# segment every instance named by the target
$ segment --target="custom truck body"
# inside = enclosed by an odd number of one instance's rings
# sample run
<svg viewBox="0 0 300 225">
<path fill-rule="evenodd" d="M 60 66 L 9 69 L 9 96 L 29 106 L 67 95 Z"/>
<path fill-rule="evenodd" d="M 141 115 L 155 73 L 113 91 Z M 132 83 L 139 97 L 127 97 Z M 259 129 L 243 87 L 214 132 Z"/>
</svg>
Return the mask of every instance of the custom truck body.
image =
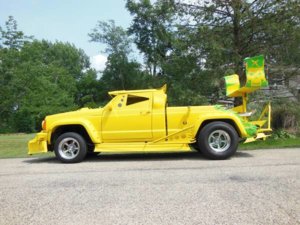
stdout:
<svg viewBox="0 0 300 225">
<path fill-rule="evenodd" d="M 88 152 L 96 153 L 101 152 L 173 152 L 199 150 L 206 156 L 213 159 L 225 159 L 231 156 L 236 152 L 239 141 L 247 142 L 266 137 L 264 133 L 270 131 L 270 104 L 267 105 L 259 120 L 250 122 L 246 104 L 247 94 L 261 87 L 267 85 L 263 67 L 263 57 L 255 57 L 246 60 L 247 83 L 245 87 L 240 88 L 238 76 L 232 75 L 225 78 L 227 95 L 231 97 L 241 96 L 243 100 L 242 105 L 231 109 L 227 109 L 221 106 L 202 106 L 168 107 L 167 103 L 166 86 L 159 89 L 133 90 L 125 90 L 108 92 L 113 98 L 104 108 L 91 109 L 85 108 L 75 111 L 47 116 L 42 124 L 42 131 L 32 140 L 28 142 L 29 154 L 54 151 L 58 159 L 66 163 L 70 163 L 82 161 Z"/>
</svg>

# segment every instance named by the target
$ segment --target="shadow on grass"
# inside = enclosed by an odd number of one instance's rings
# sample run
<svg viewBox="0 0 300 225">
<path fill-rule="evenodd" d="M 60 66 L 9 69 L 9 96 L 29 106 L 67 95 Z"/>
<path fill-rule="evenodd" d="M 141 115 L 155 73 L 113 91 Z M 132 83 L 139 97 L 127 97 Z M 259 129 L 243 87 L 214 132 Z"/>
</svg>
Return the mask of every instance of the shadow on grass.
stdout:
<svg viewBox="0 0 300 225">
<path fill-rule="evenodd" d="M 205 158 L 201 153 L 195 152 L 180 152 L 178 153 L 147 153 L 125 154 L 106 154 L 92 155 L 88 155 L 83 162 L 112 162 L 116 161 L 120 162 L 124 161 L 128 162 L 129 161 L 170 161 L 189 160 L 193 160 L 206 161 L 210 159 Z M 34 163 L 62 163 L 54 157 L 46 157 L 25 159 L 23 162 L 31 164 Z M 253 155 L 247 152 L 236 152 L 233 158 L 244 158 L 253 157 Z"/>
</svg>

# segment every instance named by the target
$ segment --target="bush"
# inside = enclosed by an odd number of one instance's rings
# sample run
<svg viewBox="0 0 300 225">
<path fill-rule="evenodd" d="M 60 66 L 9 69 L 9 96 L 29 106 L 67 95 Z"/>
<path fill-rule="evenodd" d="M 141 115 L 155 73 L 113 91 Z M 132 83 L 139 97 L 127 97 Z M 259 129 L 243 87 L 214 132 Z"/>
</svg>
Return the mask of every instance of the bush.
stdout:
<svg viewBox="0 0 300 225">
<path fill-rule="evenodd" d="M 271 102 L 272 108 L 271 126 L 274 131 L 272 136 L 276 138 L 290 138 L 290 137 L 300 133 L 300 107 L 299 103 L 295 102 L 289 102 L 282 100 L 279 100 Z M 249 102 L 248 106 L 248 110 L 255 112 L 251 118 L 251 120 L 256 120 L 259 118 L 260 114 L 264 108 L 266 101 L 261 101 L 253 102 Z"/>
<path fill-rule="evenodd" d="M 275 130 L 272 135 L 271 138 L 275 140 L 280 139 L 291 139 L 289 138 L 295 139 L 296 137 L 296 136 L 290 133 L 289 134 L 286 130 L 278 129 L 280 130 Z"/>
<path fill-rule="evenodd" d="M 290 133 L 295 134 L 299 132 L 300 118 L 300 106 L 291 102 L 287 103 L 288 102 L 275 102 L 273 103 L 272 112 L 272 127 L 276 130 L 284 130 Z"/>
</svg>

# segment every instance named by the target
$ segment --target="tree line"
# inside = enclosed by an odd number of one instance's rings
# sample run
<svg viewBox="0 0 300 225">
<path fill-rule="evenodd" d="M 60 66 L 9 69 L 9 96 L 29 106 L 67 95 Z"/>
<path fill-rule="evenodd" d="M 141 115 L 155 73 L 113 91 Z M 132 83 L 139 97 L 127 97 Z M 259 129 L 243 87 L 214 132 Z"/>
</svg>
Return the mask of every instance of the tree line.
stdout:
<svg viewBox="0 0 300 225">
<path fill-rule="evenodd" d="M 212 103 L 224 95 L 222 91 L 222 76 L 237 72 L 244 81 L 243 62 L 244 57 L 264 54 L 269 68 L 283 69 L 292 67 L 295 71 L 289 69 L 291 77 L 299 68 L 300 58 L 300 5 L 298 0 L 218 0 L 196 1 L 164 0 L 127 0 L 126 7 L 133 19 L 128 29 L 119 26 L 113 21 L 98 21 L 95 26 L 88 35 L 87 40 L 106 44 L 107 63 L 104 70 L 99 72 L 91 68 L 89 58 L 84 51 L 69 43 L 39 40 L 18 30 L 17 22 L 11 15 L 0 30 L 0 132 L 33 132 L 40 129 L 40 123 L 46 115 L 73 110 L 83 107 L 98 107 L 103 105 L 110 99 L 106 92 L 110 90 L 127 89 L 158 88 L 167 82 L 169 89 L 169 105 L 198 105 Z M 142 63 L 133 58 L 136 48 L 144 58 Z"/>
</svg>

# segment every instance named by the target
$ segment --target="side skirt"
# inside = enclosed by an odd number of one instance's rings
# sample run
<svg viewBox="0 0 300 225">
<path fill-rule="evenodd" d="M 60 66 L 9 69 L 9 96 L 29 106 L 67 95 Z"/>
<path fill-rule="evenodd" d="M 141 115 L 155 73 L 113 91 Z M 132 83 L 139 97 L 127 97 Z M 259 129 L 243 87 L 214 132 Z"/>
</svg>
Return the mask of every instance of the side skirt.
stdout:
<svg viewBox="0 0 300 225">
<path fill-rule="evenodd" d="M 157 144 L 149 143 L 103 143 L 101 144 L 97 144 L 94 151 L 97 152 L 105 152 L 114 153 L 119 152 L 126 153 L 124 152 L 132 153 L 137 152 L 135 153 L 152 152 L 188 152 L 193 150 L 190 147 L 187 143 L 179 143 L 181 144 L 175 143 L 155 143 Z"/>
</svg>

